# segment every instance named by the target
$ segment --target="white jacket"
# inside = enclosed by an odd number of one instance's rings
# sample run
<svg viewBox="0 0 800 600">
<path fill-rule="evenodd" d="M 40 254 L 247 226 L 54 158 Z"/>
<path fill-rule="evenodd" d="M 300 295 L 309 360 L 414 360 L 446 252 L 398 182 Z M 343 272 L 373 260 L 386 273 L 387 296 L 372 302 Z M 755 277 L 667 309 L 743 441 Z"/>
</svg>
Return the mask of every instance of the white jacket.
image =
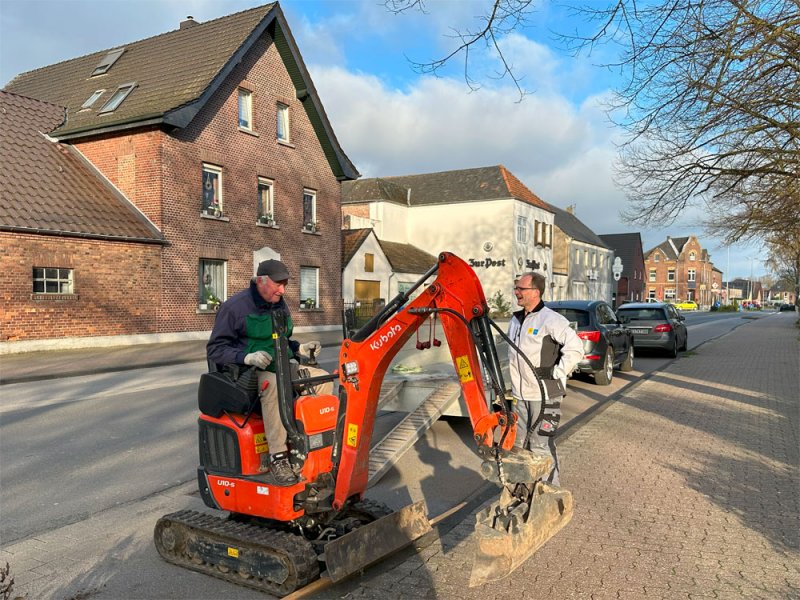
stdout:
<svg viewBox="0 0 800 600">
<path fill-rule="evenodd" d="M 553 377 L 566 386 L 566 378 L 583 358 L 583 343 L 565 317 L 541 304 L 534 310 L 526 315 L 521 310 L 512 315 L 508 332 L 509 338 L 528 358 L 534 367 L 541 367 L 543 354 L 547 363 L 547 356 L 558 356 L 560 346 L 560 355 L 553 369 Z M 509 364 L 512 392 L 515 398 L 530 401 L 541 401 L 541 393 L 535 376 L 526 362 L 513 347 L 509 345 Z"/>
</svg>

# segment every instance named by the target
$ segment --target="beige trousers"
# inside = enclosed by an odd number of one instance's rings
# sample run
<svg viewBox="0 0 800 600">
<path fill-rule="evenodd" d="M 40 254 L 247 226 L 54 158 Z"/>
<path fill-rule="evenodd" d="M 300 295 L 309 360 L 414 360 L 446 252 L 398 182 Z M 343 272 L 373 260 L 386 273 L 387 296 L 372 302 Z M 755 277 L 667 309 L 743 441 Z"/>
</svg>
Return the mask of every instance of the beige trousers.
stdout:
<svg viewBox="0 0 800 600">
<path fill-rule="evenodd" d="M 268 382 L 267 388 L 261 393 L 260 398 L 262 409 L 262 414 L 265 430 L 265 435 L 269 450 L 269 455 L 287 451 L 287 433 L 281 421 L 275 373 L 268 371 L 258 371 L 259 389 L 263 387 L 264 381 Z M 323 395 L 333 393 L 334 381 L 316 385 L 314 394 Z M 310 377 L 329 375 L 325 370 L 308 366 L 302 367 L 309 370 Z M 293 377 L 298 376 L 294 371 Z"/>
</svg>

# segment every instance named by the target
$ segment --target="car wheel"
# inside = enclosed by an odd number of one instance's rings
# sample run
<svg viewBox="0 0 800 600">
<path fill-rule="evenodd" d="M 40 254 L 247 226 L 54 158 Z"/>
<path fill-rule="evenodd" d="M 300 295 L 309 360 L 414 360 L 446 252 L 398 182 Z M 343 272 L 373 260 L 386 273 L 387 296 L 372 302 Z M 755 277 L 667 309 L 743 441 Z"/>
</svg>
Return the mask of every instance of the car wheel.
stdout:
<svg viewBox="0 0 800 600">
<path fill-rule="evenodd" d="M 602 369 L 594 374 L 595 383 L 599 385 L 608 385 L 611 383 L 613 376 L 613 357 L 611 348 L 609 347 L 606 351 Z"/>
<path fill-rule="evenodd" d="M 680 349 L 682 351 L 687 351 L 688 349 L 688 332 L 687 334 L 684 338 L 684 340 L 683 344 Z"/>
<path fill-rule="evenodd" d="M 623 361 L 620 366 L 621 371 L 625 372 L 633 370 L 634 362 L 634 348 L 632 344 L 628 347 L 628 352 L 625 359 Z"/>
<path fill-rule="evenodd" d="M 669 355 L 671 358 L 675 358 L 678 356 L 679 350 L 677 335 L 673 341 L 673 343 L 672 348 L 668 351 Z"/>
</svg>

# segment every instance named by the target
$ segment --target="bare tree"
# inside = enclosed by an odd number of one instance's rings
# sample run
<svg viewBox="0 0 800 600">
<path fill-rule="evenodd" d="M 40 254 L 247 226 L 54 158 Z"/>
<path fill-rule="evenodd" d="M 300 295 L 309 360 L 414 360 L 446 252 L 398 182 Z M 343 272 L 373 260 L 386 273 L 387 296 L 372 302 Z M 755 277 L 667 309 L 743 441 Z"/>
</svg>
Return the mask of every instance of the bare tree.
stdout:
<svg viewBox="0 0 800 600">
<path fill-rule="evenodd" d="M 475 18 L 479 24 L 475 29 L 460 30 L 453 28 L 451 37 L 456 40 L 454 49 L 446 55 L 428 62 L 410 61 L 414 69 L 420 73 L 437 74 L 448 62 L 463 54 L 464 78 L 470 90 L 476 90 L 481 86 L 470 74 L 470 51 L 477 45 L 495 49 L 502 68 L 497 73 L 497 78 L 509 77 L 513 82 L 519 94 L 520 101 L 528 93 L 522 86 L 522 76 L 516 73 L 513 66 L 509 62 L 499 43 L 502 37 L 525 25 L 527 16 L 533 8 L 534 0 L 491 0 L 486 2 L 486 11 Z M 385 0 L 384 5 L 390 12 L 398 14 L 413 10 L 426 13 L 425 0 Z"/>
<path fill-rule="evenodd" d="M 766 264 L 777 280 L 776 285 L 784 289 L 795 291 L 796 305 L 800 306 L 800 227 L 792 231 L 786 231 L 774 235 L 767 241 L 768 257 Z"/>
<path fill-rule="evenodd" d="M 591 6 L 579 11 L 600 24 L 593 38 L 571 38 L 583 50 L 608 41 L 622 45 L 621 61 L 614 65 L 628 77 L 611 109 L 628 135 L 621 149 L 616 178 L 631 199 L 625 219 L 640 224 L 671 224 L 690 204 L 705 203 L 710 232 L 724 235 L 728 242 L 762 236 L 786 228 L 795 229 L 800 221 L 800 5 L 799 0 L 666 0 L 640 5 L 634 0 L 618 0 L 602 8 Z"/>
</svg>

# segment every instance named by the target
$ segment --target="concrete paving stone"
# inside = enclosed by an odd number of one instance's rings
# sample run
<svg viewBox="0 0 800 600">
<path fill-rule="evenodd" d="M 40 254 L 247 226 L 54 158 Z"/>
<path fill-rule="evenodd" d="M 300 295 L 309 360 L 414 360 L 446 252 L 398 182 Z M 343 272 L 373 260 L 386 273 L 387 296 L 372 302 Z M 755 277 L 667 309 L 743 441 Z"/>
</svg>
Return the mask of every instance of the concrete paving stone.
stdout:
<svg viewBox="0 0 800 600">
<path fill-rule="evenodd" d="M 4 551 L 14 556 L 19 556 L 34 555 L 42 550 L 46 545 L 46 544 L 34 538 L 28 538 L 24 540 L 18 541 L 4 547 Z"/>
</svg>

